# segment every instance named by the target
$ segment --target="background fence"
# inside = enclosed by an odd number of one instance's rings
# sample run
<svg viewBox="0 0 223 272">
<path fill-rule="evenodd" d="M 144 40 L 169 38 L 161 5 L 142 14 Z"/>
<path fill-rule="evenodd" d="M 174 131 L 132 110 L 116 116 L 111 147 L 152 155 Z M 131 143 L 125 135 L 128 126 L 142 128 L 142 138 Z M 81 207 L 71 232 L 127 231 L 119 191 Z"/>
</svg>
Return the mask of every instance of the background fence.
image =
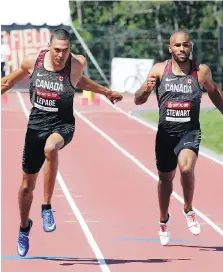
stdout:
<svg viewBox="0 0 223 272">
<path fill-rule="evenodd" d="M 156 29 L 151 29 L 147 30 L 137 29 L 130 30 L 123 27 L 111 26 L 85 25 L 84 29 L 94 37 L 89 40 L 85 38 L 85 41 L 89 48 L 107 77 L 109 81 L 111 77 L 111 62 L 114 57 L 132 58 L 153 59 L 157 62 L 171 57 L 168 50 L 169 38 L 172 32 L 163 30 L 159 33 L 157 33 Z M 218 37 L 215 36 L 212 30 L 198 31 L 190 30 L 188 31 L 194 43 L 193 58 L 200 63 L 207 64 L 212 70 L 214 80 L 221 86 L 223 86 L 223 52 L 219 47 L 219 42 Z M 79 41 L 78 41 L 74 35 L 73 40 L 73 44 L 72 51 L 75 53 L 80 53 L 86 55 L 88 62 L 88 71 L 91 78 L 99 82 L 103 83 L 103 80 L 93 64 L 84 51 Z"/>
</svg>

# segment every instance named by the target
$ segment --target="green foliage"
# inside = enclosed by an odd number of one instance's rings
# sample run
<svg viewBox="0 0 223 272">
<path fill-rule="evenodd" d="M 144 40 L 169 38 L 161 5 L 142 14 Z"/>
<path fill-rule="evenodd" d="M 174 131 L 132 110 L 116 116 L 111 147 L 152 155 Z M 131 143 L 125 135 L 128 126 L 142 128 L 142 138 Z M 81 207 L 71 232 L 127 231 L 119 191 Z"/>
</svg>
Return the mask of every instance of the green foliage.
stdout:
<svg viewBox="0 0 223 272">
<path fill-rule="evenodd" d="M 71 15 L 75 26 L 89 47 L 101 67 L 107 73 L 108 79 L 110 76 L 110 65 L 113 57 L 153 58 L 157 61 L 169 58 L 168 46 L 169 38 L 172 32 L 178 29 L 182 29 L 189 32 L 195 44 L 194 49 L 194 57 L 200 62 L 210 65 L 214 73 L 219 62 L 218 41 L 218 28 L 219 24 L 223 24 L 223 1 L 120 1 L 81 1 L 82 23 L 82 28 L 78 19 L 77 5 L 76 1 L 70 1 Z M 86 55 L 78 40 L 74 36 L 74 45 L 72 49 L 80 51 L 79 53 Z M 89 68 L 90 74 L 98 75 L 94 67 L 89 59 Z"/>
</svg>

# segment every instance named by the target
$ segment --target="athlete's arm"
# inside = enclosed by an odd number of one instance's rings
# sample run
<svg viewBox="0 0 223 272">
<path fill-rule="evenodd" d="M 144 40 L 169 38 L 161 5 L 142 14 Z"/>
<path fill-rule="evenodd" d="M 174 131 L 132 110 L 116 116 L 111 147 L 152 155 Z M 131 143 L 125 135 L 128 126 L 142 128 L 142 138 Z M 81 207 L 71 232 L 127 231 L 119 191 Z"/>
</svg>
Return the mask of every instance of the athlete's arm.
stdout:
<svg viewBox="0 0 223 272">
<path fill-rule="evenodd" d="M 89 78 L 83 75 L 83 72 L 86 65 L 86 59 L 84 56 L 80 55 L 76 55 L 72 54 L 73 58 L 72 59 L 72 67 L 71 78 L 73 86 L 75 86 L 83 90 L 90 91 L 96 93 L 98 93 L 104 95 L 109 99 L 110 99 L 112 103 L 116 100 L 122 100 L 119 98 L 121 98 L 119 93 L 113 92 L 109 89 L 95 82 Z"/>
<path fill-rule="evenodd" d="M 202 65 L 202 73 L 204 76 L 204 87 L 207 91 L 210 98 L 213 103 L 219 110 L 223 115 L 223 94 L 219 87 L 217 85 L 213 80 L 212 77 L 212 73 L 210 69 L 207 65 Z"/>
<path fill-rule="evenodd" d="M 18 68 L 13 72 L 5 77 L 1 78 L 1 94 L 5 93 L 7 91 L 11 88 L 19 81 L 29 74 L 32 73 L 32 69 L 33 70 L 36 58 L 36 55 L 34 54 L 30 54 L 25 57 L 19 68 Z"/>
<path fill-rule="evenodd" d="M 119 92 L 113 91 L 99 84 L 87 77 L 83 75 L 82 76 L 77 85 L 77 87 L 81 88 L 83 90 L 92 91 L 90 92 L 98 93 L 103 95 L 107 98 L 114 104 L 114 103 L 122 100 L 123 98 L 123 97 Z"/>
<path fill-rule="evenodd" d="M 106 96 L 111 90 L 95 82 L 89 78 L 83 75 L 84 68 L 86 67 L 86 59 L 84 56 L 80 55 L 73 55 L 72 53 L 73 58 L 72 59 L 72 71 L 71 76 L 72 84 L 83 90 L 89 91 L 101 94 Z"/>
<path fill-rule="evenodd" d="M 79 81 L 77 85 L 80 89 L 95 92 L 93 93 L 98 93 L 106 96 L 108 93 L 112 92 L 111 90 L 95 82 L 89 78 L 83 75 L 82 76 Z"/>
<path fill-rule="evenodd" d="M 72 53 L 73 58 L 72 59 L 72 66 L 71 79 L 73 86 L 75 86 L 83 90 L 94 92 L 94 93 L 98 93 L 104 95 L 113 103 L 122 100 L 122 96 L 120 93 L 116 92 L 113 91 L 95 82 L 89 78 L 83 75 L 83 72 L 86 65 L 86 59 L 84 56 L 80 55 L 73 55 Z"/>
<path fill-rule="evenodd" d="M 152 91 L 155 87 L 156 85 L 157 79 L 160 78 L 161 71 L 163 68 L 163 63 L 158 63 L 154 65 L 150 71 L 146 79 L 142 85 L 139 90 L 136 91 L 134 101 L 136 105 L 144 104 L 146 102 Z"/>
</svg>

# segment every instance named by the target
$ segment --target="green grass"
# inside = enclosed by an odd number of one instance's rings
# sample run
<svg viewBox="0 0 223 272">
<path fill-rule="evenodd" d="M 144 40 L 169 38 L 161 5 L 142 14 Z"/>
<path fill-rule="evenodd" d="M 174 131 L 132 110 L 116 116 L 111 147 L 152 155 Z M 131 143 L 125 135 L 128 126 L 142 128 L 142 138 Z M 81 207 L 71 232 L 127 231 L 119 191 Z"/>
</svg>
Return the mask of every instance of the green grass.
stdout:
<svg viewBox="0 0 223 272">
<path fill-rule="evenodd" d="M 201 110 L 200 116 L 200 120 L 202 132 L 201 146 L 202 145 L 214 151 L 218 154 L 223 154 L 223 118 L 222 114 L 217 110 L 216 109 L 212 110 Z M 159 122 L 158 121 L 158 112 L 145 112 L 147 113 L 142 113 L 141 116 L 146 119 L 155 123 Z"/>
</svg>

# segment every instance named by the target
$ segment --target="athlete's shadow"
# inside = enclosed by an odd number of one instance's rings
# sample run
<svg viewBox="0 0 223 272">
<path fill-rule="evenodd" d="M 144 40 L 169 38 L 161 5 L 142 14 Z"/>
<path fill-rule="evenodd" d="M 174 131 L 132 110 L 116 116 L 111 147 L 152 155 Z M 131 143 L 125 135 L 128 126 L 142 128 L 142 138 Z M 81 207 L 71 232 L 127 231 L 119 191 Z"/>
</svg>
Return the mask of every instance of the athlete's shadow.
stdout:
<svg viewBox="0 0 223 272">
<path fill-rule="evenodd" d="M 195 246 L 189 245 L 191 246 L 183 245 L 170 245 L 167 247 L 184 247 L 193 248 L 197 248 L 201 250 L 202 251 L 223 251 L 223 247 L 221 246 Z"/>
<path fill-rule="evenodd" d="M 137 260 L 129 259 L 108 259 L 98 260 L 94 258 L 89 258 L 69 257 L 53 257 L 39 256 L 37 257 L 25 257 L 25 259 L 34 260 L 44 260 L 61 262 L 63 262 L 58 265 L 67 266 L 80 264 L 87 265 L 104 265 L 102 264 L 111 265 L 117 264 L 136 263 L 162 263 L 171 262 L 177 260 L 192 260 L 190 259 L 143 259 L 135 259 Z"/>
</svg>

